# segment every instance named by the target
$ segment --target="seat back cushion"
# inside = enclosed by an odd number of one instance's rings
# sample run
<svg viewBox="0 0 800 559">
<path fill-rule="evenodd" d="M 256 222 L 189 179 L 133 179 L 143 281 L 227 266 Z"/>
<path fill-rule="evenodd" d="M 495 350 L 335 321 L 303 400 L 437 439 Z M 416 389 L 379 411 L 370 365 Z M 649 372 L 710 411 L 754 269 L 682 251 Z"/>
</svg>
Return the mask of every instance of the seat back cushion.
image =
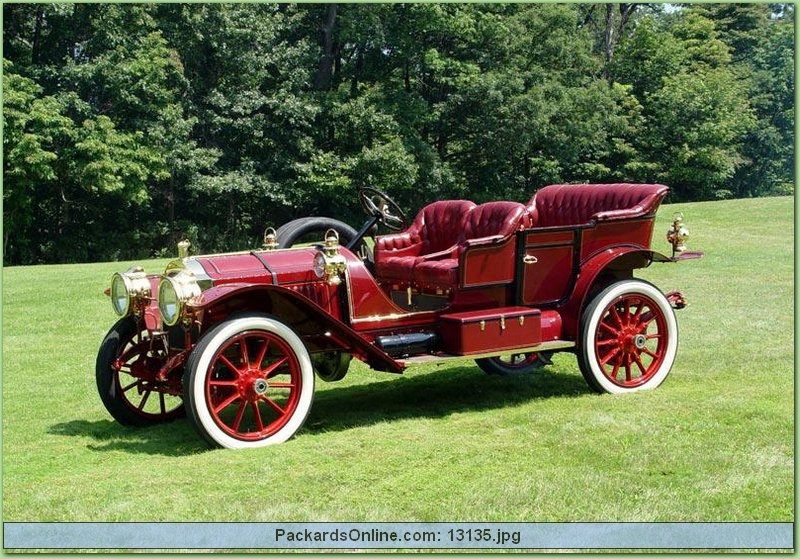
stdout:
<svg viewBox="0 0 800 559">
<path fill-rule="evenodd" d="M 592 219 L 617 219 L 637 217 L 647 215 L 656 211 L 661 201 L 668 191 L 668 187 L 658 184 L 639 184 L 618 183 L 608 184 L 551 185 L 541 188 L 529 201 L 527 210 L 534 227 L 567 226 L 588 224 Z"/>
<path fill-rule="evenodd" d="M 500 201 L 484 203 L 476 207 L 467 215 L 463 233 L 464 239 L 473 239 L 498 235 L 505 237 L 527 225 L 528 216 L 525 205 L 515 202 Z"/>
<path fill-rule="evenodd" d="M 424 245 L 421 254 L 428 254 L 445 250 L 456 244 L 459 240 L 464 227 L 465 216 L 476 206 L 473 202 L 464 200 L 446 200 L 429 204 L 420 211 L 410 229 L 417 225 L 417 233 Z"/>
</svg>

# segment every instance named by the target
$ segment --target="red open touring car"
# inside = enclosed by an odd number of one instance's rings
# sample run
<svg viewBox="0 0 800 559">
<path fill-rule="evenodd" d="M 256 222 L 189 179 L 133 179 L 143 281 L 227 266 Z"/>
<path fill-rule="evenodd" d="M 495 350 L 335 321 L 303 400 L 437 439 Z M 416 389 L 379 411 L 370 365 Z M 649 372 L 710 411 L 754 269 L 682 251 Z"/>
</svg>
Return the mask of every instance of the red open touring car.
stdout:
<svg viewBox="0 0 800 559">
<path fill-rule="evenodd" d="M 667 236 L 673 249 L 670 257 L 650 249 L 656 211 L 669 188 L 653 184 L 550 185 L 539 190 L 527 204 L 505 201 L 476 204 L 463 200 L 436 201 L 423 208 L 409 224 L 395 201 L 375 189 L 360 190 L 360 200 L 370 217 L 358 233 L 344 225 L 350 241 L 343 247 L 334 226 L 315 247 L 279 248 L 280 239 L 270 230 L 262 250 L 207 256 L 180 255 L 161 274 L 147 275 L 139 266 L 113 276 L 109 291 L 114 311 L 121 317 L 103 340 L 97 359 L 96 378 L 101 399 L 112 416 L 124 425 L 146 425 L 188 415 L 195 428 L 211 445 L 230 448 L 256 447 L 286 441 L 300 429 L 313 403 L 315 375 L 328 382 L 343 378 L 354 355 L 375 370 L 397 373 L 412 365 L 472 357 L 485 372 L 503 374 L 530 371 L 547 363 L 553 351 L 575 352 L 582 373 L 592 390 L 617 393 L 657 387 L 673 366 L 678 344 L 678 329 L 673 309 L 686 305 L 681 292 L 663 293 L 652 284 L 633 277 L 633 271 L 657 262 L 672 262 L 701 255 L 685 250 L 686 229 L 677 215 Z M 377 237 L 368 256 L 363 237 L 380 223 L 398 232 Z"/>
</svg>

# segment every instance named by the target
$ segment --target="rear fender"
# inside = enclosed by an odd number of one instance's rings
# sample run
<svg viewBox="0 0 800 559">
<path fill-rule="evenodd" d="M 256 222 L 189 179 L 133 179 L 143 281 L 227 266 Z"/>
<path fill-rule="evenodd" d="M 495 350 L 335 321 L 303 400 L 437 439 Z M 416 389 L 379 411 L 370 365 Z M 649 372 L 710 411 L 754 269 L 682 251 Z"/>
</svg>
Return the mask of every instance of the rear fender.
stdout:
<svg viewBox="0 0 800 559">
<path fill-rule="evenodd" d="M 292 328 L 303 340 L 310 351 L 321 351 L 342 350 L 357 357 L 376 370 L 401 373 L 404 367 L 378 348 L 363 338 L 351 328 L 314 302 L 291 290 L 281 286 L 244 284 L 226 284 L 204 291 L 197 302 L 189 307 L 202 323 L 203 331 L 235 313 L 246 310 L 263 312 L 272 315 Z"/>
<path fill-rule="evenodd" d="M 562 309 L 563 332 L 568 340 L 577 340 L 580 315 L 586 304 L 594 294 L 598 292 L 611 282 L 621 279 L 631 278 L 633 269 L 647 268 L 652 262 L 673 262 L 676 261 L 656 251 L 634 247 L 617 247 L 612 249 L 608 249 L 591 257 L 582 265 L 575 287 L 567 302 Z"/>
</svg>

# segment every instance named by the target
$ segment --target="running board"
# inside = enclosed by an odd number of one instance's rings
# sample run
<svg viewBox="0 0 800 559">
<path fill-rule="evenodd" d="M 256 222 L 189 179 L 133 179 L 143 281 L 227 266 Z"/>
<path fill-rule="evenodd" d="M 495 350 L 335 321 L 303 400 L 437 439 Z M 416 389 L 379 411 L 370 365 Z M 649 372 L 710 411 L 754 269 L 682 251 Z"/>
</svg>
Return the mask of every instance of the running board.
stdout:
<svg viewBox="0 0 800 559">
<path fill-rule="evenodd" d="M 403 368 L 416 365 L 439 363 L 455 359 L 477 359 L 524 353 L 531 353 L 547 351 L 553 351 L 569 349 L 575 347 L 575 342 L 568 341 L 556 340 L 557 341 L 544 342 L 535 346 L 510 350 L 497 351 L 466 356 L 462 355 L 448 354 L 444 353 L 419 355 L 412 357 L 396 360 Z"/>
</svg>

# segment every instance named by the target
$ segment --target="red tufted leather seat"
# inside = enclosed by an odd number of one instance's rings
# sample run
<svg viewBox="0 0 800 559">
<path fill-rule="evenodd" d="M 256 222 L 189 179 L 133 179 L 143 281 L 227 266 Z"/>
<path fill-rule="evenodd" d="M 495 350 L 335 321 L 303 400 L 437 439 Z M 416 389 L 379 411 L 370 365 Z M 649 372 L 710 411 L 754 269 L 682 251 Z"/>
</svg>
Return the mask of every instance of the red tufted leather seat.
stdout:
<svg viewBox="0 0 800 559">
<path fill-rule="evenodd" d="M 459 256 L 467 247 L 468 241 L 493 237 L 504 238 L 529 225 L 529 217 L 524 205 L 516 202 L 505 202 L 501 201 L 485 203 L 476 207 L 466 215 L 462 233 L 458 244 L 451 253 L 444 257 L 433 259 L 420 259 L 416 264 L 413 271 L 413 276 L 420 282 L 430 283 L 440 286 L 456 287 L 458 283 L 458 274 Z"/>
<path fill-rule="evenodd" d="M 447 200 L 432 203 L 422 209 L 405 232 L 378 237 L 374 250 L 376 274 L 383 279 L 408 280 L 413 279 L 413 270 L 420 257 L 434 255 L 444 251 L 452 251 L 461 237 L 465 216 L 476 206 L 473 202 L 464 200 Z"/>
<path fill-rule="evenodd" d="M 532 227 L 571 226 L 588 224 L 592 221 L 601 221 L 639 217 L 654 213 L 669 190 L 667 186 L 656 184 L 638 184 L 619 183 L 609 184 L 550 185 L 542 188 L 532 197 L 527 205 Z"/>
<path fill-rule="evenodd" d="M 474 239 L 495 236 L 505 237 L 515 232 L 519 229 L 529 226 L 529 217 L 523 204 L 516 202 L 499 201 L 481 204 L 466 216 L 463 239 Z"/>
<path fill-rule="evenodd" d="M 476 206 L 471 202 L 461 201 L 444 201 L 432 204 L 423 209 L 406 232 L 381 237 L 376 241 L 375 258 L 377 275 L 382 279 L 416 281 L 423 284 L 447 287 L 457 287 L 459 256 L 475 239 L 505 238 L 518 230 L 529 226 L 529 216 L 524 205 L 516 202 L 492 202 Z"/>
<path fill-rule="evenodd" d="M 475 208 L 465 216 L 463 229 L 458 244 L 451 253 L 443 257 L 432 259 L 423 258 L 419 260 L 414 268 L 414 277 L 421 283 L 452 287 L 456 287 L 458 283 L 458 258 L 467 247 L 467 241 L 477 239 L 485 239 L 491 237 L 506 237 L 529 225 L 530 219 L 524 205 L 517 202 L 488 202 Z"/>
</svg>

